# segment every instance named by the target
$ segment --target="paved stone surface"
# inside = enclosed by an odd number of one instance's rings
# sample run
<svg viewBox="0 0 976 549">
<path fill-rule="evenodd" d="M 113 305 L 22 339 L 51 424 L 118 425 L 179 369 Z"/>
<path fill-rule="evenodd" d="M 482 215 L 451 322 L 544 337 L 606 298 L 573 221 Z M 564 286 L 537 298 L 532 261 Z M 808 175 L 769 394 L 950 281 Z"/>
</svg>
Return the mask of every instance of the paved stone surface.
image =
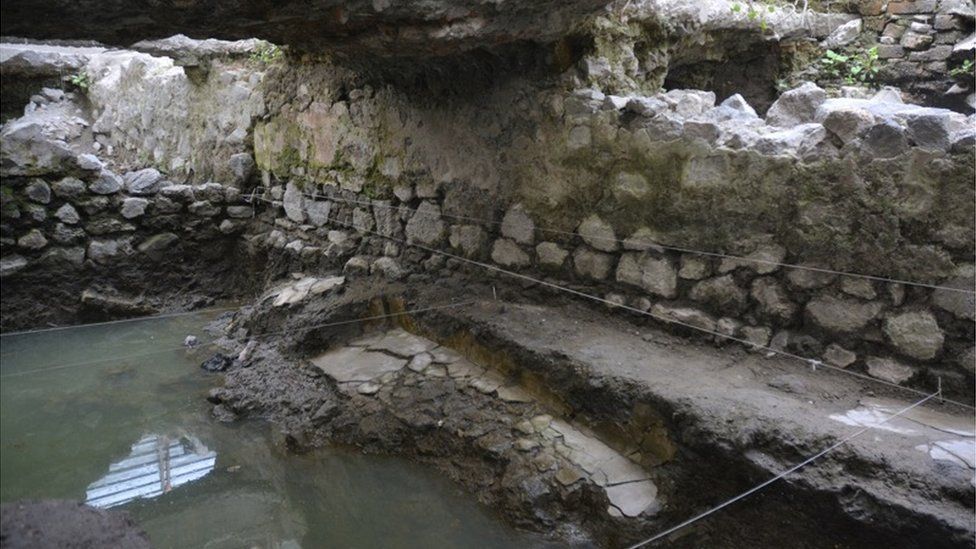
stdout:
<svg viewBox="0 0 976 549">
<path fill-rule="evenodd" d="M 427 352 L 438 345 L 434 342 L 414 335 L 401 329 L 397 329 L 389 332 L 374 342 L 369 345 L 369 349 L 374 351 L 381 350 L 400 357 L 408 358 L 419 353 Z"/>
<path fill-rule="evenodd" d="M 607 489 L 607 495 L 612 506 L 617 508 L 625 517 L 636 517 L 643 513 L 657 508 L 657 487 L 650 481 L 640 481 L 612 486 Z"/>
<path fill-rule="evenodd" d="M 355 347 L 340 347 L 311 359 L 312 364 L 340 383 L 359 382 L 368 382 L 386 373 L 398 371 L 406 365 L 406 360 L 380 352 L 374 352 Z"/>
<path fill-rule="evenodd" d="M 311 359 L 312 364 L 340 383 L 349 384 L 347 391 L 369 396 L 376 395 L 402 371 L 411 375 L 418 374 L 432 378 L 451 378 L 456 380 L 458 389 L 468 387 L 486 395 L 491 395 L 507 406 L 522 406 L 536 401 L 531 393 L 501 372 L 486 368 L 466 358 L 454 350 L 398 328 L 365 336 Z M 601 440 L 587 428 L 553 415 L 541 413 L 519 421 L 512 426 L 510 443 L 520 452 L 532 453 L 538 458 L 558 466 L 554 479 L 565 487 L 584 480 L 604 488 L 611 503 L 608 512 L 616 516 L 634 517 L 658 510 L 657 490 L 645 469 Z"/>
<path fill-rule="evenodd" d="M 281 307 L 296 304 L 304 300 L 311 295 L 317 295 L 331 291 L 340 286 L 345 282 L 345 278 L 340 276 L 334 276 L 325 278 L 306 277 L 301 279 L 293 284 L 289 284 L 279 288 L 271 294 L 275 296 L 274 307 Z"/>
</svg>

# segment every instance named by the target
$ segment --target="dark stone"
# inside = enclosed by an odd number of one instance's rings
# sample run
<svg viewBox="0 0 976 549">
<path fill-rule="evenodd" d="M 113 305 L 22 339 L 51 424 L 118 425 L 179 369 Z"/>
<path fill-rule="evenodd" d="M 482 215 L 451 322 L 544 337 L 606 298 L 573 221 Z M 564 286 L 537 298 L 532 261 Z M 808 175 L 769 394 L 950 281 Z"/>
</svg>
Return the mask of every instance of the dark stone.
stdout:
<svg viewBox="0 0 976 549">
<path fill-rule="evenodd" d="M 436 56 L 521 42 L 551 42 L 565 35 L 584 17 L 608 4 L 608 0 L 538 0 L 534 2 L 462 0 L 302 0 L 185 0 L 178 2 L 151 0 L 135 3 L 86 0 L 5 0 L 0 6 L 0 35 L 43 39 L 92 39 L 109 44 L 126 46 L 140 40 L 184 34 L 194 38 L 217 38 L 233 40 L 259 38 L 308 50 L 339 50 L 393 56 Z"/>
<path fill-rule="evenodd" d="M 334 418 L 338 415 L 341 410 L 336 401 L 329 400 L 324 402 L 312 416 L 312 422 L 317 425 L 321 425 L 329 423 Z"/>
<path fill-rule="evenodd" d="M 234 359 L 230 356 L 220 353 L 216 353 L 201 364 L 201 368 L 209 372 L 221 372 L 225 371 L 233 365 Z"/>
</svg>

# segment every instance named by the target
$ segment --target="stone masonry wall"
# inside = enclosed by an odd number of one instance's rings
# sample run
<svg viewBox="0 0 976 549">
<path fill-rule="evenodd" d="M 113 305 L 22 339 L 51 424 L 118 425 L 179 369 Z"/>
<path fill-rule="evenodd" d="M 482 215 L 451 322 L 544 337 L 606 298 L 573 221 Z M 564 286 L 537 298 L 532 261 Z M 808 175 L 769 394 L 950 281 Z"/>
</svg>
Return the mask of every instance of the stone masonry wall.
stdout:
<svg viewBox="0 0 976 549">
<path fill-rule="evenodd" d="M 950 70 L 960 66 L 965 59 L 973 60 L 976 37 L 973 33 L 976 10 L 971 0 L 872 0 L 859 3 L 859 11 L 864 16 L 863 31 L 877 44 L 880 58 L 887 63 L 881 77 L 885 83 L 902 87 L 928 104 L 958 108 L 962 108 L 964 100 L 976 91 L 972 87 L 972 74 L 961 77 L 950 76 Z M 971 97 L 968 101 L 970 109 L 976 108 Z"/>
<path fill-rule="evenodd" d="M 270 187 L 265 198 L 273 205 L 263 214 L 264 228 L 251 226 L 250 244 L 258 250 L 290 257 L 290 269 L 306 273 L 342 264 L 347 275 L 370 274 L 420 283 L 437 281 L 460 269 L 475 277 L 494 276 L 488 271 L 402 244 L 418 243 L 590 292 L 611 302 L 648 311 L 656 317 L 813 358 L 840 367 L 866 370 L 870 375 L 895 383 L 923 382 L 940 375 L 952 392 L 971 392 L 973 356 L 972 339 L 973 295 L 927 290 L 903 285 L 781 267 L 774 264 L 707 257 L 667 250 L 642 240 L 640 232 L 620 241 L 612 226 L 596 214 L 584 219 L 575 234 L 550 234 L 539 228 L 520 203 L 507 210 L 499 223 L 481 224 L 444 215 L 444 195 L 406 184 L 388 201 L 330 187 L 300 189 L 292 184 Z M 772 240 L 755 246 L 748 259 L 773 262 L 787 260 L 787 250 Z M 972 266 L 961 268 L 958 288 L 971 288 Z"/>
<path fill-rule="evenodd" d="M 518 122 L 501 117 L 485 136 L 469 121 L 479 115 L 467 109 L 427 111 L 398 103 L 401 98 L 388 90 L 354 90 L 330 103 L 320 95 L 295 112 L 285 108 L 256 130 L 255 155 L 279 212 L 250 242 L 292 254 L 299 268 L 348 259 L 347 271 L 378 272 L 397 278 L 416 272 L 437 274 L 455 263 L 369 235 L 372 231 L 557 280 L 660 316 L 867 373 L 893 383 L 930 382 L 938 375 L 957 392 L 970 393 L 973 382 L 973 294 L 781 267 L 775 262 L 842 270 L 971 290 L 973 283 L 973 119 L 956 113 L 904 104 L 892 89 L 866 99 L 830 98 L 816 86 L 806 85 L 783 95 L 763 121 L 739 96 L 716 106 L 714 94 L 682 90 L 654 96 L 616 97 L 589 88 L 541 101 L 552 110 L 536 116 L 525 135 Z M 760 263 L 677 251 L 673 248 L 724 252 Z M 352 203 L 309 198 L 337 193 Z M 484 157 L 487 150 L 501 151 L 495 159 Z"/>
<path fill-rule="evenodd" d="M 790 269 L 775 263 L 789 263 L 972 290 L 974 271 L 973 117 L 905 104 L 895 89 L 862 98 L 831 97 L 811 83 L 785 93 L 762 118 L 738 95 L 718 104 L 710 92 L 674 90 L 665 94 L 616 96 L 591 88 L 569 90 L 512 76 L 471 96 L 428 99 L 414 91 L 370 84 L 326 63 L 254 66 L 264 74 L 248 97 L 262 97 L 264 106 L 246 112 L 253 125 L 232 154 L 200 154 L 195 173 L 157 164 L 160 172 L 142 172 L 130 155 L 110 155 L 106 144 L 98 153 L 108 165 L 100 167 L 77 148 L 91 145 L 84 112 L 60 109 L 61 99 L 47 98 L 2 130 L 5 209 L 3 234 L 4 292 L 44 271 L 42 258 L 69 247 L 76 264 L 98 266 L 106 248 L 110 257 L 148 257 L 139 247 L 164 232 L 208 250 L 208 241 L 238 243 L 253 256 L 298 271 L 330 270 L 371 271 L 394 277 L 437 274 L 460 265 L 371 235 L 371 231 L 547 277 L 667 318 L 867 372 L 894 383 L 920 383 L 940 375 L 954 392 L 970 393 L 973 385 L 973 294 Z M 95 210 L 70 202 L 85 224 L 84 234 L 63 244 L 54 236 L 73 229 L 55 214 L 67 203 L 54 189 L 68 176 L 81 180 Z M 112 144 L 137 143 L 154 128 L 163 130 L 187 121 L 152 107 L 133 138 L 127 118 L 107 132 Z M 114 109 L 110 71 L 93 71 L 101 105 L 91 114 L 96 121 Z M 249 222 L 250 205 L 239 202 L 258 184 L 278 206 Z M 141 172 L 159 188 L 150 200 L 131 190 L 142 185 Z M 759 261 L 742 261 L 681 251 L 722 252 Z M 52 189 L 48 206 L 30 198 L 45 186 Z M 363 204 L 309 198 L 335 193 Z M 227 84 L 252 80 L 244 69 Z M 133 94 L 118 93 L 118 103 L 132 105 Z M 180 135 L 166 133 L 160 143 L 177 143 Z M 218 107 L 201 103 L 193 108 L 206 113 Z M 141 206 L 145 217 L 125 218 Z"/>
<path fill-rule="evenodd" d="M 201 305 L 233 286 L 232 265 L 236 236 L 253 215 L 250 207 L 238 205 L 240 192 L 236 187 L 210 183 L 191 185 L 174 183 L 153 168 L 118 174 L 91 153 L 76 156 L 75 166 L 2 179 L 2 223 L 0 227 L 0 274 L 4 304 L 3 327 L 8 329 L 59 323 L 79 317 L 96 318 L 148 314 L 184 306 Z"/>
</svg>

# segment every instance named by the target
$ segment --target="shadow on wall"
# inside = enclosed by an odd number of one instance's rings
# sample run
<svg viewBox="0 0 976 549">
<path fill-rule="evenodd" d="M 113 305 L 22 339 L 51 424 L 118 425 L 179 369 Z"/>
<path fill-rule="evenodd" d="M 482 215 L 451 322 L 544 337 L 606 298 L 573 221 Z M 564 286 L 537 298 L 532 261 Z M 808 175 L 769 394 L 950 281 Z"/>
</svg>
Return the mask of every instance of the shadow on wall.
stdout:
<svg viewBox="0 0 976 549">
<path fill-rule="evenodd" d="M 743 96 L 754 109 L 763 116 L 778 96 L 777 81 L 781 77 L 783 60 L 781 45 L 774 43 L 754 44 L 744 51 L 733 55 L 728 55 L 724 60 L 707 60 L 671 66 L 664 82 L 664 90 L 691 89 L 713 91 L 719 101 L 737 93 Z"/>
</svg>

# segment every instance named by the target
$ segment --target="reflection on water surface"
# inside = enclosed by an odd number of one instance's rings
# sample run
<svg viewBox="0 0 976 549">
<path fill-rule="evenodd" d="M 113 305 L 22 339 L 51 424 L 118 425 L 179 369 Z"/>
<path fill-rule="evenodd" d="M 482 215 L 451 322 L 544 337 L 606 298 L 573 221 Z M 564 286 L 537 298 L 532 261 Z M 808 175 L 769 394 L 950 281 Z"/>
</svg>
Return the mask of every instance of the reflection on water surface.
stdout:
<svg viewBox="0 0 976 549">
<path fill-rule="evenodd" d="M 86 493 L 86 504 L 96 507 L 106 508 L 125 504 L 137 498 L 152 498 L 169 492 L 173 489 L 203 477 L 213 471 L 216 461 L 216 452 L 210 450 L 196 438 L 191 436 L 174 438 L 164 435 L 147 435 L 134 444 L 128 457 L 110 465 L 108 474 L 88 486 Z"/>
</svg>

